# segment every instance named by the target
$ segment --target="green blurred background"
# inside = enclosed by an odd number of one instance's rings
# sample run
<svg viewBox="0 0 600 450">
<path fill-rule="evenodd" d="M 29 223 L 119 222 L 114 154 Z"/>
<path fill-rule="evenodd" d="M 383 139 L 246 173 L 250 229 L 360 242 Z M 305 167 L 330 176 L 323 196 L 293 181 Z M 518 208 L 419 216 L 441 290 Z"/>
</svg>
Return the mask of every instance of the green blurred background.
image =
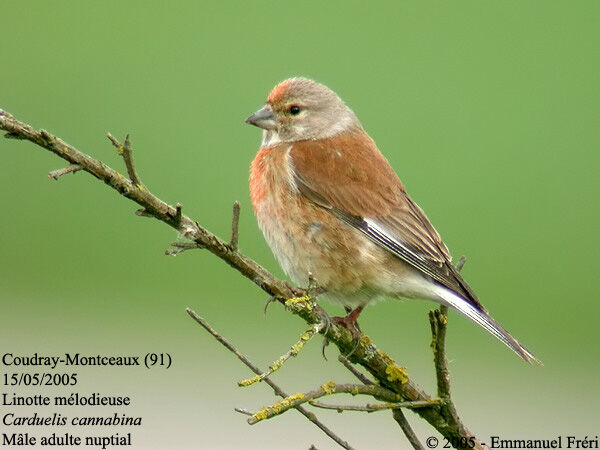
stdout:
<svg viewBox="0 0 600 450">
<path fill-rule="evenodd" d="M 229 234 L 232 201 L 242 202 L 241 251 L 282 276 L 256 225 L 248 199 L 248 167 L 260 142 L 260 132 L 242 121 L 261 105 L 272 86 L 288 76 L 308 75 L 332 87 L 353 109 L 455 254 L 469 257 L 463 273 L 493 315 L 545 363 L 545 367 L 528 367 L 503 346 L 455 313 L 450 316 L 448 349 L 455 402 L 466 425 L 485 441 L 491 434 L 509 438 L 550 438 L 565 434 L 598 435 L 600 305 L 598 288 L 600 129 L 600 5 L 597 1 L 329 2 L 269 2 L 3 1 L 0 19 L 0 107 L 36 127 L 46 129 L 121 171 L 123 165 L 104 136 L 131 134 L 141 179 L 164 201 L 182 203 L 186 213 L 223 238 Z M 240 389 L 235 382 L 250 372 L 187 317 L 183 308 L 192 307 L 263 368 L 285 351 L 305 328 L 303 323 L 276 305 L 263 317 L 264 293 L 207 252 L 191 251 L 174 258 L 162 255 L 177 234 L 163 224 L 133 215 L 136 206 L 84 173 L 50 182 L 44 174 L 63 165 L 60 159 L 28 143 L 2 140 L 0 264 L 1 352 L 58 354 L 77 351 L 87 354 L 171 353 L 175 361 L 169 371 L 82 369 L 81 392 L 132 394 L 134 406 L 127 411 L 144 417 L 143 427 L 134 431 L 134 448 L 280 448 L 337 447 L 296 412 L 250 428 L 233 407 L 255 409 L 276 400 L 266 385 Z M 435 391 L 426 303 L 387 301 L 366 310 L 361 327 L 429 392 Z M 408 447 L 390 414 L 318 413 L 320 418 L 357 448 Z M 290 393 L 310 389 L 328 380 L 353 381 L 338 365 L 333 347 L 328 349 L 329 361 L 322 360 L 317 340 L 274 377 Z M 413 414 L 408 415 L 420 438 L 438 434 Z M 339 314 L 340 308 L 326 304 L 328 311 Z"/>
</svg>

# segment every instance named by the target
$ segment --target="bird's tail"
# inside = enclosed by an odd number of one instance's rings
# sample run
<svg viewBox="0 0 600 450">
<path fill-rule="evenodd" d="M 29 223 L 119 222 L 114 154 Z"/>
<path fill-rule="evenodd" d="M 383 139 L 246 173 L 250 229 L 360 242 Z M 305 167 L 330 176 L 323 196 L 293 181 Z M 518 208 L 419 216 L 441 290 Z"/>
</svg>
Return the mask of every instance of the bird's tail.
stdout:
<svg viewBox="0 0 600 450">
<path fill-rule="evenodd" d="M 543 365 L 535 356 L 515 339 L 499 324 L 484 310 L 478 308 L 465 299 L 454 292 L 440 285 L 436 285 L 436 293 L 442 302 L 463 314 L 486 330 L 502 342 L 528 363 L 534 362 Z"/>
</svg>

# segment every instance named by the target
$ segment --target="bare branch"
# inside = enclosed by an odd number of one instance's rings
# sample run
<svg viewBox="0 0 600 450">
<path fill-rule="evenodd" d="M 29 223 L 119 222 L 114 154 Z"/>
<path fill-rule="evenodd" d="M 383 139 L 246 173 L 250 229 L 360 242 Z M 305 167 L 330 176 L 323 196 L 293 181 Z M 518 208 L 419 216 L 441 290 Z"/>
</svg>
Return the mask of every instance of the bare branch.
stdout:
<svg viewBox="0 0 600 450">
<path fill-rule="evenodd" d="M 58 180 L 58 178 L 66 174 L 70 173 L 74 173 L 82 169 L 79 165 L 70 165 L 64 168 L 55 170 L 48 173 L 47 176 L 50 179 Z"/>
<path fill-rule="evenodd" d="M 425 450 L 406 418 L 402 410 L 400 409 L 394 409 L 393 414 L 394 419 L 399 425 L 403 431 L 409 442 L 415 450 Z"/>
<path fill-rule="evenodd" d="M 202 318 L 193 311 L 187 307 L 186 311 L 190 317 L 200 325 L 220 343 L 231 352 L 251 370 L 258 375 L 263 372 L 215 330 Z M 343 440 L 316 418 L 315 414 L 308 411 L 300 405 L 294 408 L 303 415 L 343 448 L 350 450 L 353 448 L 347 442 Z M 285 398 L 289 396 L 277 385 L 267 377 L 264 381 L 269 385 L 278 396 Z M 241 412 L 245 414 L 244 410 L 238 410 L 236 407 L 236 411 Z"/>
<path fill-rule="evenodd" d="M 182 224 L 181 223 L 182 217 L 182 205 L 179 203 L 177 203 L 176 206 L 175 220 L 178 225 Z"/>
<path fill-rule="evenodd" d="M 316 401 L 311 401 L 309 402 L 312 406 L 324 409 L 336 410 L 337 412 L 350 411 L 366 412 L 368 413 L 387 410 L 392 410 L 404 408 L 407 409 L 414 409 L 434 406 L 439 404 L 439 400 L 435 400 L 428 401 L 405 402 L 393 403 L 369 404 L 363 406 L 359 405 L 342 405 L 328 404 Z"/>
<path fill-rule="evenodd" d="M 142 206 L 147 213 L 173 227 L 185 237 L 204 246 L 217 256 L 225 261 L 268 293 L 282 299 L 293 297 L 293 293 L 284 281 L 278 279 L 252 260 L 240 254 L 232 252 L 228 244 L 183 214 L 179 226 L 175 221 L 176 209 L 154 196 L 146 188 L 142 189 L 116 171 L 105 164 L 83 153 L 56 137 L 43 130 L 37 131 L 28 125 L 17 120 L 6 112 L 0 109 L 0 128 L 22 139 L 28 140 L 50 151 L 72 164 L 78 164 L 85 171 L 102 181 L 121 194 Z"/>
<path fill-rule="evenodd" d="M 165 250 L 165 255 L 172 256 L 176 256 L 183 252 L 187 250 L 196 249 L 200 249 L 205 248 L 202 246 L 194 242 L 172 242 L 170 245 L 175 248 L 171 249 Z"/>
<path fill-rule="evenodd" d="M 253 412 L 244 408 L 234 408 L 235 411 L 248 416 L 252 416 L 253 414 Z"/>
<path fill-rule="evenodd" d="M 445 399 L 450 398 L 450 376 L 447 366 L 447 362 L 445 354 L 445 340 L 447 321 L 447 314 L 448 310 L 446 306 L 442 305 L 439 309 L 429 311 L 429 318 L 432 334 L 432 340 L 431 344 L 434 356 L 434 362 L 436 371 L 437 387 L 438 397 Z"/>
<path fill-rule="evenodd" d="M 349 362 L 347 358 L 340 354 L 338 357 L 338 361 L 344 365 L 352 374 L 360 380 L 363 384 L 368 385 L 375 384 L 368 377 L 359 371 Z"/>
<path fill-rule="evenodd" d="M 140 188 L 143 188 L 143 185 L 139 177 L 136 172 L 133 160 L 131 144 L 130 143 L 129 134 L 126 135 L 124 142 L 124 144 L 120 144 L 118 140 L 109 133 L 107 133 L 107 137 L 116 148 L 118 153 L 122 156 L 127 169 L 128 175 L 133 184 Z"/>
<path fill-rule="evenodd" d="M 230 242 L 230 246 L 233 252 L 237 252 L 238 248 L 239 236 L 239 228 L 240 208 L 240 204 L 237 200 L 233 204 L 232 227 L 231 237 Z"/>
<path fill-rule="evenodd" d="M 450 399 L 451 394 L 450 387 L 450 375 L 447 365 L 447 361 L 445 353 L 445 343 L 448 315 L 448 307 L 442 304 L 438 309 L 430 311 L 429 316 L 432 334 L 432 340 L 431 344 L 434 355 L 434 361 L 436 372 L 437 386 L 438 396 L 443 399 Z M 465 256 L 461 256 L 456 265 L 457 272 L 462 269 L 466 261 Z"/>
</svg>

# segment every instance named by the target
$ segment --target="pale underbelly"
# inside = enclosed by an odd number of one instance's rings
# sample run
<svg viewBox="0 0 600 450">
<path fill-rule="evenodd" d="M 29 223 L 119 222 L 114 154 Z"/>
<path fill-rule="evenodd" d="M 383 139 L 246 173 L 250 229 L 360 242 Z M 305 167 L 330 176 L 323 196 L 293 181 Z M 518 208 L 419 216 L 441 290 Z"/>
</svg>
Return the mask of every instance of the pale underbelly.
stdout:
<svg viewBox="0 0 600 450">
<path fill-rule="evenodd" d="M 326 209 L 299 199 L 300 195 L 291 195 L 285 205 L 268 197 L 256 207 L 258 222 L 267 242 L 284 271 L 294 283 L 301 287 L 307 287 L 310 273 L 318 284 L 326 290 L 325 296 L 331 300 L 342 305 L 352 307 L 368 303 L 386 295 L 390 296 L 412 298 L 429 298 L 427 286 L 431 281 L 387 251 L 374 244 L 359 232 L 337 218 Z"/>
</svg>

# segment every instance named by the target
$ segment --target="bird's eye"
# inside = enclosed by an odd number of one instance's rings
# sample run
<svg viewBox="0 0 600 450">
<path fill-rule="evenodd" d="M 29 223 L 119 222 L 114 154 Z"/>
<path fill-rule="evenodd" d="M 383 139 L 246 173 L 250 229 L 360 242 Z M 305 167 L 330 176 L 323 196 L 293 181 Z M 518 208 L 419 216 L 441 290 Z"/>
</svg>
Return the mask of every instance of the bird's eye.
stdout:
<svg viewBox="0 0 600 450">
<path fill-rule="evenodd" d="M 292 105 L 291 107 L 290 105 L 289 111 L 291 115 L 297 115 L 300 113 L 301 109 L 300 107 L 296 105 Z"/>
</svg>

